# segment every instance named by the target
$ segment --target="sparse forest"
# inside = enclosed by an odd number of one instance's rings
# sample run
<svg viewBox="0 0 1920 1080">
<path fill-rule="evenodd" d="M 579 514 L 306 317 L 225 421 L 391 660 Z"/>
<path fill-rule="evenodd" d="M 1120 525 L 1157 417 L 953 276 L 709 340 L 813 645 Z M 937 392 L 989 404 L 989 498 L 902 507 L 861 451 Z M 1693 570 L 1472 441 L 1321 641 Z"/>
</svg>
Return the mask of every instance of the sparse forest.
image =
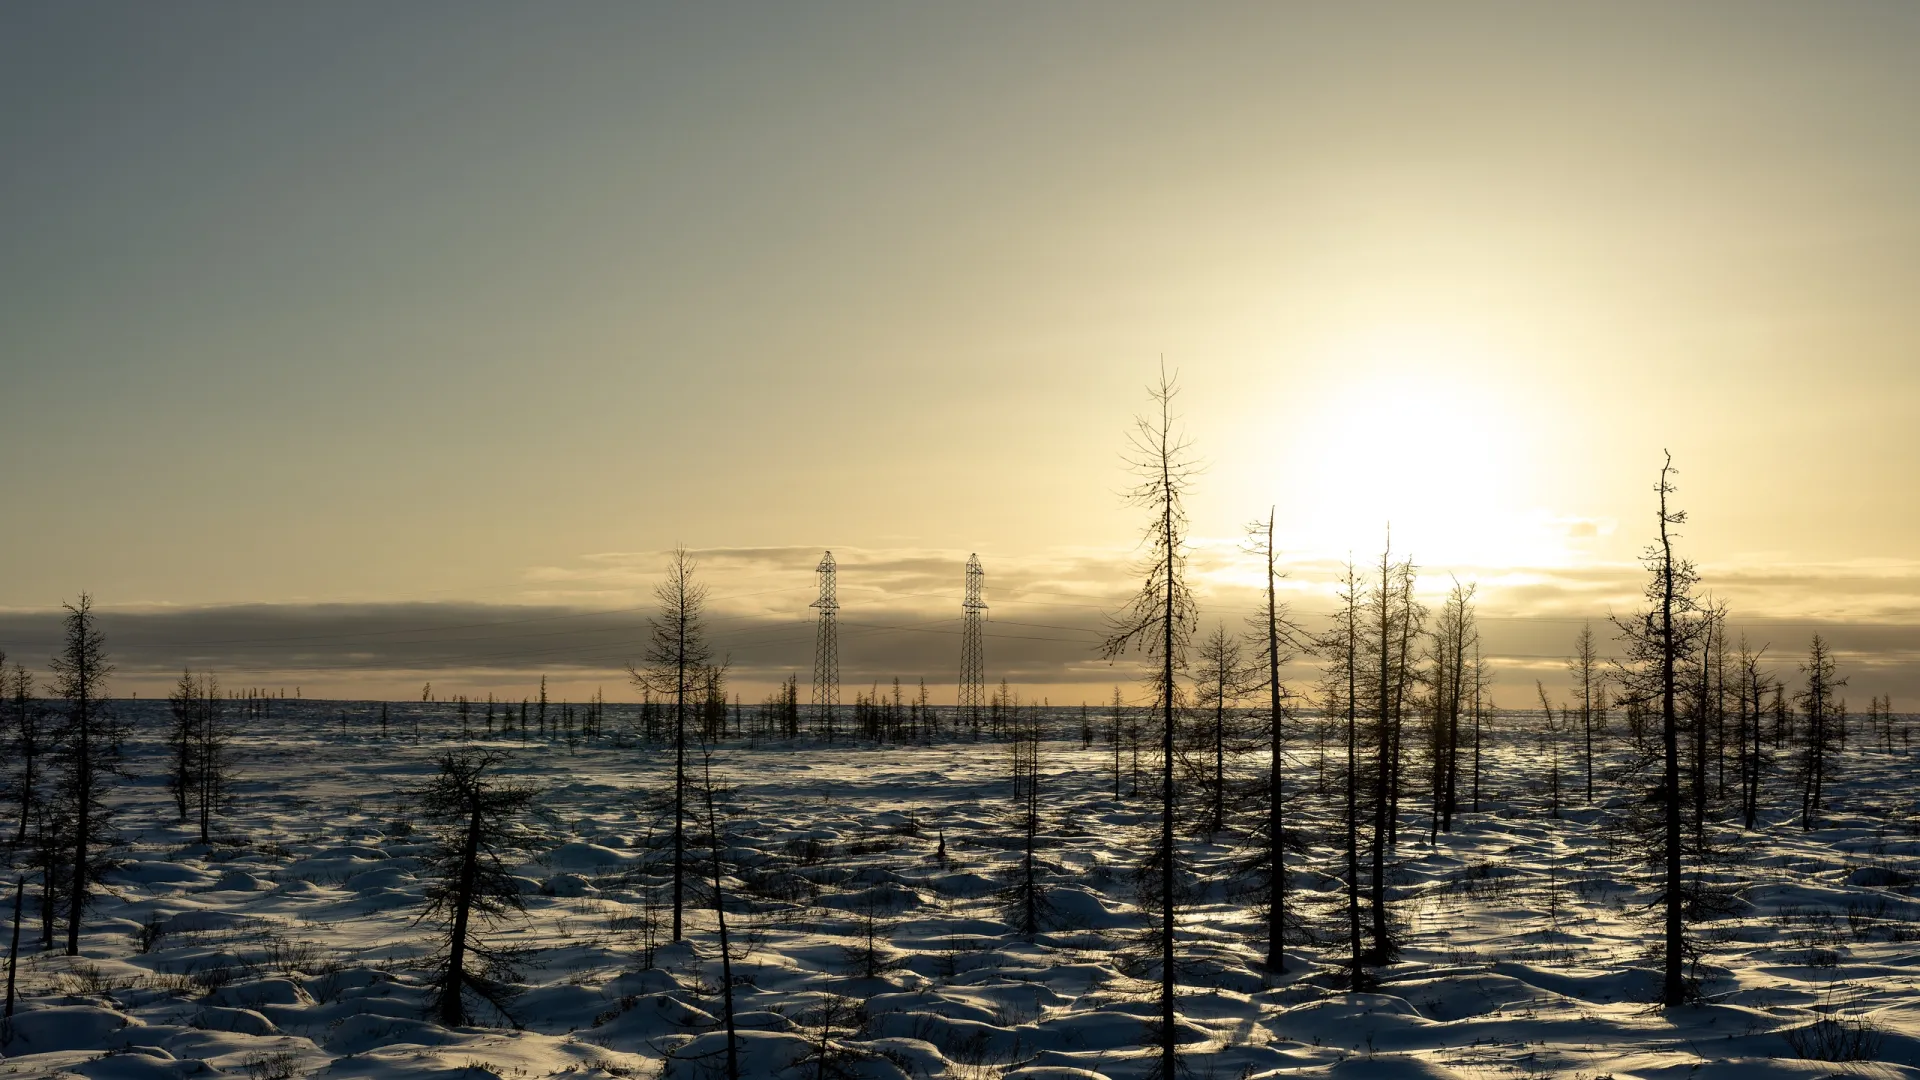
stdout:
<svg viewBox="0 0 1920 1080">
<path fill-rule="evenodd" d="M 1496 706 L 1477 582 L 1428 579 L 1388 532 L 1312 615 L 1285 602 L 1276 506 L 1247 528 L 1243 553 L 1257 565 L 1259 609 L 1208 613 L 1193 586 L 1185 502 L 1199 476 L 1164 378 L 1128 444 L 1143 532 L 1133 600 L 1113 612 L 1101 654 L 1142 673 L 1097 706 L 1054 707 L 1006 679 L 974 705 L 937 704 L 925 674 L 874 679 L 837 707 L 838 685 L 803 693 L 798 671 L 749 704 L 709 635 L 708 589 L 692 552 L 674 550 L 656 592 L 650 634 L 628 666 L 635 701 L 553 694 L 544 676 L 520 689 L 449 693 L 424 684 L 416 701 L 334 702 L 224 686 L 216 672 L 186 669 L 163 700 L 113 697 L 113 648 L 88 595 L 66 608 L 63 641 L 43 675 L 0 655 L 9 930 L 4 1048 L 11 1061 L 81 1074 L 102 1051 L 188 1061 L 253 1078 L 389 1070 L 425 1056 L 498 1075 L 930 1078 L 1292 1076 L 1390 1057 L 1433 1076 L 1511 1069 L 1598 1076 L 1640 1052 L 1684 1056 L 1712 1033 L 1715 1061 L 1896 1061 L 1913 1038 L 1879 1011 L 1898 996 L 1865 972 L 1909 969 L 1920 922 L 1910 718 L 1881 696 L 1850 718 L 1846 663 L 1825 638 L 1755 642 L 1688 556 L 1672 461 L 1653 484 L 1642 607 L 1568 625 L 1563 653 L 1528 668 L 1529 708 Z M 1519 1008 L 1579 1034 L 1506 1035 Z"/>
</svg>

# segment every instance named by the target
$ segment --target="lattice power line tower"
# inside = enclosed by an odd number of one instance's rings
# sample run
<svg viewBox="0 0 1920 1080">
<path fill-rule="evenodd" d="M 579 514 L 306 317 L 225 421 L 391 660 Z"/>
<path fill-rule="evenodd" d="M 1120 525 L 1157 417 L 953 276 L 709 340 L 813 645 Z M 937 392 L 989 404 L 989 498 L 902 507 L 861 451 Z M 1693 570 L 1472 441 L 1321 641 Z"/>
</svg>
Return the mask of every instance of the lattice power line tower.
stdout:
<svg viewBox="0 0 1920 1080">
<path fill-rule="evenodd" d="M 982 631 L 981 624 L 988 606 L 982 598 L 984 571 L 976 553 L 966 563 L 962 662 L 959 690 L 959 704 L 970 719 L 976 719 L 986 700 Z"/>
<path fill-rule="evenodd" d="M 840 693 L 837 642 L 837 611 L 836 564 L 831 552 L 827 551 L 816 568 L 819 586 L 819 597 L 811 606 L 819 611 L 812 693 L 812 703 L 818 720 L 831 731 L 831 712 L 840 702 Z"/>
</svg>

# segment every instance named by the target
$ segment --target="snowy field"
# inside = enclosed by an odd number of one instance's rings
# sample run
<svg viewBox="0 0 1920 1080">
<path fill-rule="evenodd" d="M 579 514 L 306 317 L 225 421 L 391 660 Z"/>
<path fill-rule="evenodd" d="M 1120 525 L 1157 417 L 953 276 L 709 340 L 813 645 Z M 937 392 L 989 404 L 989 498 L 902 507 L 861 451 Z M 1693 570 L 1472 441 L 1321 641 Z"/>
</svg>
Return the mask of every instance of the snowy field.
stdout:
<svg viewBox="0 0 1920 1080">
<path fill-rule="evenodd" d="M 659 811 L 672 759 L 654 746 L 501 741 L 509 775 L 542 790 L 505 857 L 524 879 L 527 915 L 497 935 L 525 952 L 511 1025 L 446 1029 L 426 1019 L 429 928 L 420 924 L 426 827 L 412 822 L 412 796 L 451 746 L 441 712 L 416 742 L 402 712 L 384 741 L 361 704 L 342 733 L 338 703 L 276 703 L 276 716 L 236 741 L 239 786 L 210 846 L 173 821 L 158 740 L 164 704 L 131 704 L 133 780 L 117 788 L 120 863 L 86 925 L 80 958 L 41 950 L 30 898 L 20 977 L 22 1001 L 0 1075 L 110 1078 L 719 1075 L 718 962 L 708 910 L 690 910 L 688 939 L 646 952 L 665 900 Z M 1274 1076 L 1887 1077 L 1920 1074 L 1920 806 L 1909 752 L 1848 748 L 1823 829 L 1799 830 L 1797 790 L 1776 770 L 1759 832 L 1725 832 L 1732 910 L 1703 922 L 1706 1004 L 1658 1010 L 1646 872 L 1606 824 L 1630 796 L 1603 782 L 1597 807 L 1547 813 L 1532 736 L 1491 744 L 1481 809 L 1429 844 L 1424 799 L 1407 795 L 1394 880 L 1404 952 L 1375 995 L 1343 992 L 1333 783 L 1317 791 L 1318 760 L 1304 729 L 1292 769 L 1303 850 L 1292 858 L 1301 932 L 1284 975 L 1264 969 L 1261 915 L 1235 884 L 1236 836 L 1184 833 L 1195 876 L 1181 936 L 1185 1062 L 1197 1078 Z M 988 740 L 904 746 L 720 743 L 712 760 L 724 812 L 746 1076 L 1129 1078 L 1146 1075 L 1143 1020 L 1153 1012 L 1153 970 L 1131 959 L 1140 916 L 1128 876 L 1155 811 L 1148 791 L 1114 798 L 1111 748 L 1081 749 L 1076 713 L 1059 712 L 1042 760 L 1043 865 L 1058 918 L 1031 941 L 1009 932 L 994 895 L 1013 856 L 1008 748 Z M 1864 1061 L 1808 1060 L 1845 1041 Z M 1265 762 L 1248 756 L 1238 764 L 1250 779 Z"/>
</svg>

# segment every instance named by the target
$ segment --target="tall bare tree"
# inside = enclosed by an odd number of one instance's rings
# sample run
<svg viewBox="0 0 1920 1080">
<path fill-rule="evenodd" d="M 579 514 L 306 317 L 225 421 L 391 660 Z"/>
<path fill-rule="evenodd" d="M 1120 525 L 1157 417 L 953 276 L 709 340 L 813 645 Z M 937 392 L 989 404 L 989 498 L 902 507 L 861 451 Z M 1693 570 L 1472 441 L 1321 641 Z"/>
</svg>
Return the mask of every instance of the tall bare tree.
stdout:
<svg viewBox="0 0 1920 1080">
<path fill-rule="evenodd" d="M 1750 830 L 1756 827 L 1760 779 L 1767 759 L 1762 742 L 1765 696 L 1773 677 L 1760 669 L 1766 646 L 1754 651 L 1743 634 L 1739 643 L 1737 665 L 1740 685 L 1737 696 L 1739 719 L 1738 730 L 1740 745 L 1738 759 L 1741 816 L 1745 827 Z"/>
<path fill-rule="evenodd" d="M 1416 570 L 1411 560 L 1393 560 L 1390 535 L 1378 565 L 1378 576 L 1366 594 L 1363 613 L 1366 620 L 1359 645 L 1366 652 L 1366 687 L 1374 723 L 1373 818 L 1369 849 L 1371 867 L 1369 905 L 1371 940 L 1367 958 L 1378 965 L 1390 962 L 1399 950 L 1392 933 L 1387 890 L 1387 849 L 1394 844 L 1397 825 L 1397 799 L 1400 788 L 1400 745 L 1404 716 L 1412 690 L 1412 645 L 1420 633 L 1425 610 L 1414 600 Z"/>
<path fill-rule="evenodd" d="M 199 838 L 203 844 L 211 842 L 210 831 L 213 814 L 227 801 L 234 780 L 230 744 L 230 729 L 225 717 L 225 702 L 216 676 L 209 672 L 202 679 L 202 700 L 192 738 L 194 742 L 194 769 L 192 779 L 195 791 Z"/>
<path fill-rule="evenodd" d="M 1200 771 L 1200 789 L 1205 792 L 1206 801 L 1201 826 L 1210 837 L 1225 827 L 1228 783 L 1228 757 L 1238 749 L 1239 733 L 1234 730 L 1240 701 L 1253 677 L 1238 638 L 1227 633 L 1224 624 L 1219 624 L 1198 644 L 1195 694 L 1201 729 L 1199 742 L 1206 761 Z"/>
<path fill-rule="evenodd" d="M 1160 1049 L 1157 1074 L 1164 1080 L 1174 1080 L 1177 1066 L 1175 935 L 1175 808 L 1174 761 L 1178 688 L 1175 673 L 1182 669 L 1196 621 L 1195 601 L 1186 579 L 1187 519 L 1183 504 L 1195 471 L 1190 441 L 1175 431 L 1172 404 L 1178 389 L 1163 369 L 1158 384 L 1150 389 L 1154 412 L 1138 418 L 1129 439 L 1128 464 L 1140 481 L 1128 492 L 1128 501 L 1152 515 L 1144 537 L 1145 554 L 1136 568 L 1143 582 L 1128 610 L 1114 617 L 1101 654 L 1110 659 L 1137 648 L 1157 662 L 1147 681 L 1154 707 L 1161 719 L 1161 830 L 1149 868 L 1158 873 L 1158 940 L 1161 969 L 1160 1015 L 1154 1033 Z"/>
<path fill-rule="evenodd" d="M 1357 994 L 1372 985 L 1366 973 L 1361 921 L 1359 843 L 1360 826 L 1359 703 L 1361 691 L 1361 586 L 1355 564 L 1349 560 L 1340 581 L 1334 625 L 1318 640 L 1316 650 L 1328 666 L 1322 686 L 1323 714 L 1329 722 L 1343 716 L 1345 752 L 1343 826 L 1344 881 L 1350 970 L 1348 987 Z"/>
<path fill-rule="evenodd" d="M 168 699 L 171 720 L 166 739 L 169 755 L 168 789 L 174 800 L 178 822 L 186 822 L 195 785 L 194 780 L 196 742 L 194 735 L 203 698 L 199 679 L 190 670 L 183 670 L 179 681 Z"/>
<path fill-rule="evenodd" d="M 1802 771 L 1802 828 L 1809 831 L 1817 826 L 1822 808 L 1824 784 L 1831 765 L 1836 723 L 1844 723 L 1840 709 L 1836 709 L 1835 692 L 1848 681 L 1838 676 L 1837 665 L 1828 646 L 1821 635 L 1815 634 L 1812 639 L 1808 660 L 1799 667 L 1806 681 L 1796 700 L 1806 718 L 1805 743 Z"/>
<path fill-rule="evenodd" d="M 1468 652 L 1479 644 L 1473 597 L 1477 587 L 1473 583 L 1463 584 L 1456 579 L 1436 621 L 1430 646 L 1430 676 L 1434 708 L 1434 810 L 1430 834 L 1450 832 L 1458 804 L 1459 747 L 1462 715 L 1471 709 L 1472 672 Z"/>
<path fill-rule="evenodd" d="M 82 919 L 100 859 L 99 851 L 108 843 L 109 810 L 103 798 L 110 779 L 127 775 L 121 761 L 121 745 L 126 729 L 113 717 L 106 697 L 107 681 L 112 672 L 89 594 L 83 592 L 76 603 L 64 605 L 66 613 L 61 651 L 51 660 L 54 694 L 67 702 L 54 760 L 61 773 L 58 794 L 72 820 L 70 877 L 66 953 L 77 956 Z"/>
<path fill-rule="evenodd" d="M 1693 562 L 1675 555 L 1676 526 L 1686 522 L 1686 512 L 1670 507 L 1675 470 L 1668 453 L 1658 481 L 1657 539 L 1643 552 L 1642 563 L 1650 576 L 1644 593 L 1648 608 L 1636 614 L 1614 618 L 1625 653 L 1616 666 L 1624 703 L 1642 710 L 1657 707 L 1660 725 L 1661 780 L 1656 797 L 1660 814 L 1657 859 L 1660 865 L 1664 911 L 1662 1004 L 1678 1005 L 1694 993 L 1686 975 L 1683 810 L 1679 750 L 1679 665 L 1688 657 L 1700 633 L 1699 604 L 1694 594 L 1699 576 Z"/>
<path fill-rule="evenodd" d="M 1044 887 L 1043 872 L 1036 857 L 1045 824 L 1042 795 L 1043 733 L 1039 710 L 1030 704 L 1022 708 L 1017 702 L 1010 704 L 1009 739 L 1012 798 L 1008 820 L 1020 840 L 1020 859 L 1007 869 L 1005 885 L 998 894 L 1004 914 L 1017 933 L 1031 939 L 1054 913 Z"/>
<path fill-rule="evenodd" d="M 1574 656 L 1568 660 L 1568 669 L 1574 681 L 1574 688 L 1581 701 L 1580 712 L 1584 748 L 1585 798 L 1590 805 L 1594 798 L 1594 739 L 1598 710 L 1605 699 L 1605 679 L 1590 623 L 1585 623 L 1576 638 Z"/>
<path fill-rule="evenodd" d="M 0 698 L 9 714 L 7 741 L 12 768 L 8 780 L 19 809 L 18 824 L 14 839 L 15 845 L 24 844 L 28 837 L 29 822 L 35 808 L 44 801 L 44 762 L 54 746 L 54 733 L 48 722 L 46 711 L 35 695 L 33 675 L 23 666 L 16 664 L 9 670 L 0 662 Z"/>
<path fill-rule="evenodd" d="M 1264 860 L 1267 874 L 1268 965 L 1276 971 L 1285 971 L 1284 947 L 1286 932 L 1286 877 L 1284 815 L 1285 722 L 1287 715 L 1287 691 L 1280 677 L 1281 666 L 1291 662 L 1303 636 L 1284 606 L 1277 601 L 1277 584 L 1280 577 L 1274 540 L 1274 509 L 1265 522 L 1254 521 L 1247 526 L 1247 550 L 1264 562 L 1266 603 L 1263 614 L 1255 617 L 1255 641 L 1262 654 L 1268 700 L 1269 752 Z"/>
<path fill-rule="evenodd" d="M 660 614 L 650 618 L 651 632 L 642 667 L 629 666 L 629 676 L 646 692 L 670 695 L 673 702 L 673 733 L 675 760 L 673 799 L 672 940 L 682 939 L 686 881 L 687 765 L 687 726 L 689 698 L 703 694 L 709 684 L 707 669 L 713 655 L 705 637 L 704 614 L 708 588 L 695 580 L 696 560 L 684 547 L 676 546 L 668 559 L 666 579 L 656 586 L 655 595 L 660 605 Z"/>
</svg>

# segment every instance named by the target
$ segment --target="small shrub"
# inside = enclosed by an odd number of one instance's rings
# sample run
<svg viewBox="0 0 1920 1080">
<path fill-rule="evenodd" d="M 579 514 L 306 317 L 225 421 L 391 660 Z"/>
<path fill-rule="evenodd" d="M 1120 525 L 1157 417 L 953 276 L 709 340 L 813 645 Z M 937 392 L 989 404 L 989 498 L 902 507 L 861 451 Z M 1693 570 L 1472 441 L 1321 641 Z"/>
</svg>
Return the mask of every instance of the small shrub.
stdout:
<svg viewBox="0 0 1920 1080">
<path fill-rule="evenodd" d="M 1782 1035 L 1796 1056 L 1803 1059 L 1834 1062 L 1875 1060 L 1884 1040 L 1884 1031 L 1867 1017 L 1853 1016 L 1841 1018 L 1822 1018 L 1812 1023 L 1784 1031 Z"/>
<path fill-rule="evenodd" d="M 193 985 L 204 994 L 210 994 L 232 983 L 235 977 L 235 971 L 230 965 L 209 963 L 190 970 L 187 974 Z"/>
<path fill-rule="evenodd" d="M 250 1080 L 289 1080 L 299 1075 L 297 1068 L 298 1059 L 293 1053 L 286 1051 L 251 1054 L 244 1061 L 244 1067 Z"/>
<path fill-rule="evenodd" d="M 148 917 L 133 934 L 134 944 L 137 953 L 143 955 L 149 954 L 155 949 L 166 934 L 164 922 L 158 913 L 151 913 Z"/>
</svg>

